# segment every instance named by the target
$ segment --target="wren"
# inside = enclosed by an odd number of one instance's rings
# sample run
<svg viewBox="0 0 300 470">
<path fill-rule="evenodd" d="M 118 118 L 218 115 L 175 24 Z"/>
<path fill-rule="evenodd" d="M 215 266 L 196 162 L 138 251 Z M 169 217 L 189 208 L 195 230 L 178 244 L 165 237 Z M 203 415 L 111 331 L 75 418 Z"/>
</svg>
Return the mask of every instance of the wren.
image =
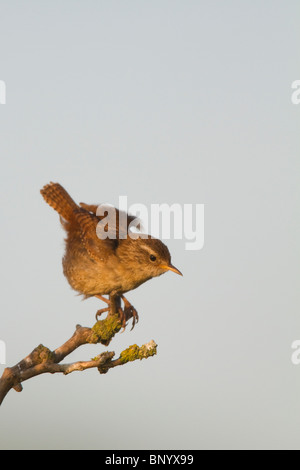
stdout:
<svg viewBox="0 0 300 470">
<path fill-rule="evenodd" d="M 71 287 L 86 298 L 93 296 L 99 298 L 108 304 L 107 308 L 100 309 L 96 315 L 96 319 L 105 311 L 120 314 L 123 328 L 129 318 L 133 318 L 132 329 L 138 320 L 138 315 L 136 310 L 124 296 L 125 293 L 136 288 L 145 282 L 168 271 L 183 275 L 180 271 L 171 264 L 171 255 L 166 245 L 160 240 L 149 235 L 141 237 L 138 233 L 131 233 L 129 225 L 136 217 L 121 212 L 117 209 L 114 223 L 108 224 L 105 216 L 97 216 L 97 205 L 90 205 L 83 203 L 77 204 L 60 184 L 51 182 L 42 188 L 41 193 L 47 203 L 57 211 L 67 235 L 63 260 L 63 271 Z M 103 239 L 98 237 L 97 228 L 99 224 L 105 225 L 103 230 L 107 232 L 107 238 Z M 124 309 L 121 308 L 121 298 L 124 303 Z M 110 231 L 114 231 L 114 236 L 110 237 Z M 102 296 L 108 295 L 109 299 Z"/>
</svg>

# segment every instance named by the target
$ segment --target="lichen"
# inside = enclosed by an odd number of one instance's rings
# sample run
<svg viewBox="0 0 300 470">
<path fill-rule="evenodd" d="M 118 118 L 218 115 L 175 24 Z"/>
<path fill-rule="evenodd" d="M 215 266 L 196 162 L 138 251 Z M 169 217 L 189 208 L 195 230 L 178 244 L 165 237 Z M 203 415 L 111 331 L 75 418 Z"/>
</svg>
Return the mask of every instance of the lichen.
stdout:
<svg viewBox="0 0 300 470">
<path fill-rule="evenodd" d="M 97 322 L 92 328 L 93 334 L 92 342 L 99 342 L 103 344 L 107 345 L 113 337 L 121 328 L 121 322 L 118 315 L 114 315 L 112 316 L 108 316 L 106 319 L 97 321 Z"/>
<path fill-rule="evenodd" d="M 38 346 L 32 351 L 31 356 L 32 359 L 35 364 L 40 364 L 53 361 L 53 354 L 50 349 L 41 344 Z"/>
<path fill-rule="evenodd" d="M 122 352 L 121 351 L 120 358 L 121 362 L 124 364 L 128 362 L 133 361 L 138 359 L 141 360 L 152 356 L 157 354 L 157 345 L 153 340 L 148 343 L 140 347 L 136 344 L 130 346 Z"/>
</svg>

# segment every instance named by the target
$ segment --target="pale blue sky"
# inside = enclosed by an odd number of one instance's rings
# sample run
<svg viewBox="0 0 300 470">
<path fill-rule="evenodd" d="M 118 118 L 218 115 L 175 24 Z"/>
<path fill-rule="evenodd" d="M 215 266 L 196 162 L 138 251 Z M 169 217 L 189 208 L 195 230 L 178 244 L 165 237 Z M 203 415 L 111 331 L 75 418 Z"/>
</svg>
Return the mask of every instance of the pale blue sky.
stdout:
<svg viewBox="0 0 300 470">
<path fill-rule="evenodd" d="M 299 448 L 300 405 L 300 367 L 291 365 L 291 343 L 300 338 L 299 292 L 299 139 L 300 107 L 291 103 L 291 83 L 300 78 L 299 35 L 299 2 L 295 0 L 225 1 L 127 0 L 0 1 L 0 78 L 7 84 L 7 105 L 0 105 L 1 203 L 1 314 L 0 339 L 6 343 L 8 366 L 16 363 L 40 343 L 54 349 L 71 336 L 76 324 L 91 326 L 100 303 L 94 299 L 83 302 L 70 288 L 62 274 L 63 235 L 56 213 L 45 204 L 38 191 L 48 181 L 58 181 L 66 187 L 75 200 L 93 203 L 108 202 L 116 204 L 120 195 L 127 195 L 129 203 L 205 204 L 205 245 L 202 251 L 185 251 L 185 240 L 168 240 L 174 264 L 185 274 L 183 278 L 169 273 L 144 285 L 127 295 L 139 312 L 140 321 L 134 331 L 118 335 L 108 349 L 118 353 L 129 345 L 154 339 L 158 344 L 158 357 L 116 368 L 103 377 L 93 370 L 64 377 L 48 374 L 25 383 L 21 395 L 11 391 L 1 408 L 0 448 L 101 448 L 118 449 L 261 448 Z M 102 346 L 81 348 L 69 360 L 89 359 L 103 350 Z"/>
</svg>

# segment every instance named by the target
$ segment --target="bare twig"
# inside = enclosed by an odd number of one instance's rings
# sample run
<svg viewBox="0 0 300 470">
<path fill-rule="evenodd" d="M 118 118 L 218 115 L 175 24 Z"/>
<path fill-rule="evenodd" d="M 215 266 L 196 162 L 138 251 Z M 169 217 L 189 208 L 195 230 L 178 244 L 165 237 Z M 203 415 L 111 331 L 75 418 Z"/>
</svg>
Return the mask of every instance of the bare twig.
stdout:
<svg viewBox="0 0 300 470">
<path fill-rule="evenodd" d="M 71 338 L 62 345 L 53 351 L 42 345 L 37 347 L 25 358 L 16 365 L 5 369 L 0 380 L 0 406 L 9 391 L 13 388 L 18 392 L 22 391 L 22 383 L 27 380 L 38 375 L 46 373 L 62 373 L 66 375 L 75 371 L 81 371 L 92 368 L 97 368 L 101 374 L 106 373 L 109 369 L 126 363 L 134 360 L 147 358 L 156 354 L 157 346 L 153 340 L 146 344 L 140 347 L 133 345 L 123 351 L 117 359 L 113 359 L 116 353 L 105 351 L 89 361 L 80 361 L 68 364 L 59 364 L 63 359 L 83 344 L 99 344 L 108 345 L 115 334 L 119 332 L 121 328 L 121 322 L 118 315 L 110 315 L 104 320 L 98 321 L 92 328 L 84 327 L 77 325 L 74 333 Z"/>
</svg>

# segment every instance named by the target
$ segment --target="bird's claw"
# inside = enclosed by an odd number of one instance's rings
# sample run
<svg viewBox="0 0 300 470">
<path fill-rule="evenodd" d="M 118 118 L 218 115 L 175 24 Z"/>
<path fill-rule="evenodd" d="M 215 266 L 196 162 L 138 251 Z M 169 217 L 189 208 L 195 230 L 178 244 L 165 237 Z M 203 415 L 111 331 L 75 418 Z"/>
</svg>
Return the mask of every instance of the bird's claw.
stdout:
<svg viewBox="0 0 300 470">
<path fill-rule="evenodd" d="M 103 313 L 109 311 L 109 307 L 105 308 L 104 308 L 97 311 L 95 315 L 95 316 L 97 322 L 99 320 L 98 316 L 99 318 L 102 314 Z"/>
<path fill-rule="evenodd" d="M 122 332 L 124 331 L 128 320 L 132 317 L 132 325 L 131 330 L 132 330 L 139 319 L 137 310 L 130 304 L 125 303 L 124 308 L 119 308 L 120 319 L 121 319 L 123 331 Z"/>
<path fill-rule="evenodd" d="M 124 331 L 128 320 L 132 318 L 132 324 L 131 331 L 139 319 L 138 312 L 125 297 L 121 295 L 115 298 L 113 302 L 98 294 L 97 297 L 107 303 L 108 307 L 98 310 L 96 314 L 96 320 L 98 321 L 100 316 L 105 312 L 109 312 L 109 314 L 119 313 L 120 319 L 122 326 L 122 332 Z M 124 307 L 121 309 L 121 297 L 124 303 Z"/>
</svg>

